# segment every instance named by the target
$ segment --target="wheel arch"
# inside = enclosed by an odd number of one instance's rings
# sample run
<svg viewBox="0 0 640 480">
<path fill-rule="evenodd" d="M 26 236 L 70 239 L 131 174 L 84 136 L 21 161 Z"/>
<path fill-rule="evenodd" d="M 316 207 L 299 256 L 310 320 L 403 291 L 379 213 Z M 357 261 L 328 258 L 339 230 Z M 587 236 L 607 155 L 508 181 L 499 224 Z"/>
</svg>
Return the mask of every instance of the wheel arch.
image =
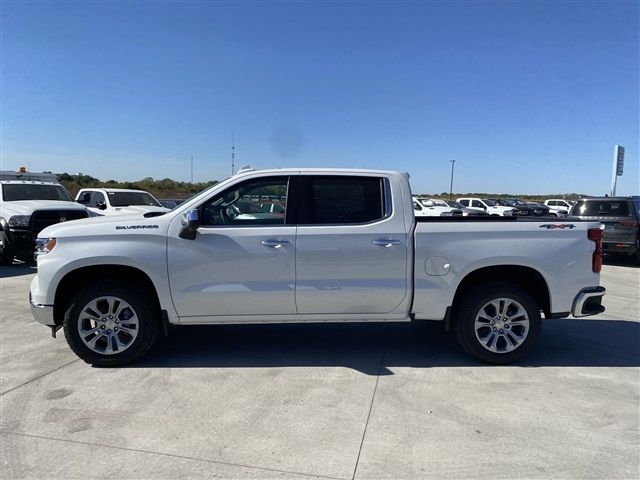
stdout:
<svg viewBox="0 0 640 480">
<path fill-rule="evenodd" d="M 62 325 L 66 309 L 72 297 L 76 294 L 79 286 L 84 286 L 98 281 L 102 278 L 111 281 L 116 281 L 120 280 L 124 283 L 133 284 L 144 291 L 149 297 L 158 316 L 160 319 L 161 311 L 159 297 L 156 288 L 151 279 L 147 274 L 138 268 L 124 265 L 93 265 L 79 268 L 67 273 L 59 282 L 56 289 L 54 305 L 54 320 L 57 325 Z"/>
<path fill-rule="evenodd" d="M 458 286 L 452 304 L 452 309 L 455 310 L 460 300 L 474 288 L 480 285 L 490 282 L 495 282 L 499 281 L 511 283 L 522 288 L 530 294 L 540 309 L 544 312 L 548 318 L 551 314 L 551 299 L 548 285 L 542 274 L 533 268 L 519 265 L 499 265 L 480 268 L 469 273 L 464 277 Z"/>
</svg>

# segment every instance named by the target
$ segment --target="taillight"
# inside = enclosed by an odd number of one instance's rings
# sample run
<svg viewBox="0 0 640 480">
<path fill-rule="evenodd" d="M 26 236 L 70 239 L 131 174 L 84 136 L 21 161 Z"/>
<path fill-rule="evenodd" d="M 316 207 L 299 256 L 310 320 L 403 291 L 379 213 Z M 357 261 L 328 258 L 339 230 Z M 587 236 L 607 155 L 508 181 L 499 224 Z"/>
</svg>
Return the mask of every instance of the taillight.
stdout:
<svg viewBox="0 0 640 480">
<path fill-rule="evenodd" d="M 632 221 L 628 222 L 621 222 L 620 225 L 626 227 L 638 227 L 640 224 L 640 222 L 637 222 Z"/>
<path fill-rule="evenodd" d="M 602 243 L 603 236 L 604 232 L 601 228 L 592 228 L 588 230 L 588 239 L 595 242 L 595 249 L 592 256 L 592 272 L 598 273 L 601 271 L 603 258 Z"/>
</svg>

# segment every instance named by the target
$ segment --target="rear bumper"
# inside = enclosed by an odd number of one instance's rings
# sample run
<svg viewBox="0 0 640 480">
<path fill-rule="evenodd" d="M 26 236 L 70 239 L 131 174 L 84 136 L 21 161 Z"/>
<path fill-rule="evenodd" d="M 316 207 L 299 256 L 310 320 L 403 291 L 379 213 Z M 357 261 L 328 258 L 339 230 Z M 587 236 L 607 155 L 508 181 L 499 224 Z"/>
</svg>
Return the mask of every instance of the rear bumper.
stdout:
<svg viewBox="0 0 640 480">
<path fill-rule="evenodd" d="M 55 324 L 54 315 L 53 311 L 54 309 L 53 305 L 42 305 L 33 303 L 31 292 L 29 294 L 29 298 L 31 309 L 32 314 L 35 320 L 45 325 L 50 326 L 54 326 Z"/>
<path fill-rule="evenodd" d="M 574 317 L 581 317 L 593 315 L 601 313 L 605 311 L 605 308 L 602 304 L 602 297 L 606 294 L 606 289 L 600 286 L 598 287 L 591 287 L 581 290 L 575 298 L 573 304 L 572 310 L 571 312 Z"/>
<path fill-rule="evenodd" d="M 627 253 L 632 254 L 636 252 L 639 248 L 635 241 L 627 242 L 626 241 L 614 242 L 609 242 L 603 243 L 603 251 L 606 253 Z"/>
</svg>

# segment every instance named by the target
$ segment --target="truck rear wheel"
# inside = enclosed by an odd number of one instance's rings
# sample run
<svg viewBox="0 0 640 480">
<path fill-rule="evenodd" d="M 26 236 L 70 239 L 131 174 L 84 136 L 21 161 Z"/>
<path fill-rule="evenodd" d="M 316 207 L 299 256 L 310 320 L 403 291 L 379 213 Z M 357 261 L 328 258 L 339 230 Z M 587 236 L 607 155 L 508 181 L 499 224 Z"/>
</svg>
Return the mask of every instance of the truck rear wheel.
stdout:
<svg viewBox="0 0 640 480">
<path fill-rule="evenodd" d="M 140 358 L 151 348 L 159 333 L 159 322 L 156 317 L 155 310 L 145 294 L 133 285 L 110 282 L 96 282 L 80 290 L 69 303 L 64 320 L 64 331 L 67 342 L 72 350 L 85 362 L 97 366 L 116 366 L 132 362 Z"/>
<path fill-rule="evenodd" d="M 467 294 L 456 307 L 454 317 L 454 333 L 458 342 L 466 352 L 485 362 L 496 364 L 506 364 L 514 362 L 522 358 L 532 349 L 539 338 L 541 329 L 541 319 L 540 310 L 531 296 L 524 289 L 507 282 L 493 282 L 474 289 Z"/>
</svg>

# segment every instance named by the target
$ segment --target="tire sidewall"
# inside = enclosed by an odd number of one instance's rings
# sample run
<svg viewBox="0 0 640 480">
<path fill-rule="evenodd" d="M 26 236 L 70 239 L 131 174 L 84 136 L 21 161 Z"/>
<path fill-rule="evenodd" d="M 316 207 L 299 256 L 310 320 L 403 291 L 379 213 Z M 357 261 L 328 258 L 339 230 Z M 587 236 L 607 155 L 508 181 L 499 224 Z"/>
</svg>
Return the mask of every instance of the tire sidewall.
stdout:
<svg viewBox="0 0 640 480">
<path fill-rule="evenodd" d="M 541 331 L 541 317 L 539 308 L 531 296 L 524 290 L 516 285 L 500 282 L 495 282 L 474 290 L 469 296 L 460 310 L 456 320 L 456 335 L 459 341 L 469 353 L 483 361 L 495 364 L 506 364 L 515 362 L 528 354 L 538 341 Z M 475 319 L 480 309 L 487 303 L 495 298 L 508 298 L 518 302 L 524 307 L 529 318 L 529 330 L 526 338 L 522 344 L 513 351 L 504 353 L 495 353 L 488 350 L 477 339 L 475 329 Z"/>
<path fill-rule="evenodd" d="M 0 265 L 5 265 L 5 266 L 13 264 L 13 254 L 9 240 L 7 235 L 4 230 L 0 230 Z"/>
<path fill-rule="evenodd" d="M 111 282 L 95 282 L 84 288 L 73 297 L 65 313 L 64 320 L 64 332 L 66 340 L 72 350 L 84 361 L 95 366 L 114 366 L 132 362 L 144 355 L 153 344 L 158 334 L 158 323 L 151 304 L 142 291 L 131 285 L 126 286 Z M 96 352 L 89 348 L 83 341 L 78 330 L 78 319 L 84 307 L 93 300 L 105 296 L 112 296 L 120 298 L 129 304 L 137 314 L 139 330 L 138 334 L 131 345 L 121 353 L 107 355 Z"/>
</svg>

